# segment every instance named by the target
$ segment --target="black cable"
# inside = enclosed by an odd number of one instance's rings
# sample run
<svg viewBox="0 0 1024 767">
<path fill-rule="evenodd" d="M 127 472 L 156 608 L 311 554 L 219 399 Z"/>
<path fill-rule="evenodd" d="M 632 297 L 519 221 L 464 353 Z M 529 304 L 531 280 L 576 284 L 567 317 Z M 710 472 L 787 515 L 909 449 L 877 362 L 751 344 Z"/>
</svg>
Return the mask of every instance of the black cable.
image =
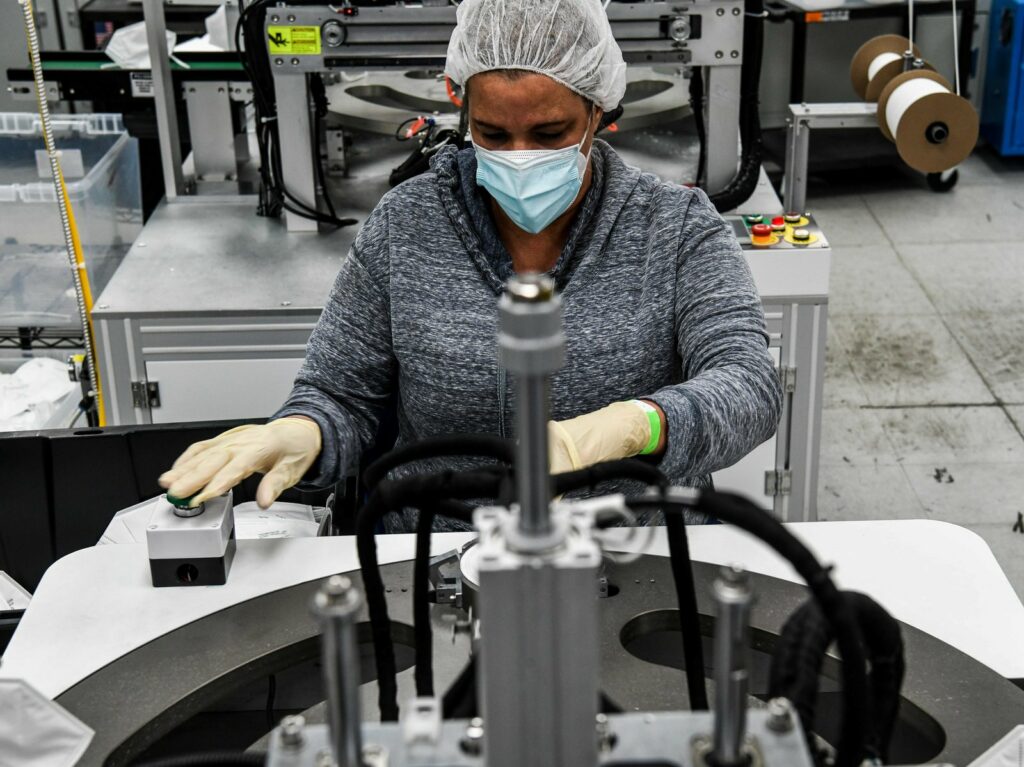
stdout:
<svg viewBox="0 0 1024 767">
<path fill-rule="evenodd" d="M 422 508 L 441 501 L 455 499 L 494 498 L 501 484 L 500 477 L 492 471 L 480 470 L 458 473 L 449 471 L 380 483 L 376 488 L 359 514 L 357 522 L 357 545 L 370 619 L 378 681 L 380 711 L 382 721 L 396 721 L 398 717 L 396 666 L 384 585 L 380 574 L 376 548 L 375 531 L 377 523 L 389 512 L 411 506 Z"/>
<path fill-rule="evenodd" d="M 745 0 L 743 42 L 744 60 L 741 75 L 739 127 L 742 150 L 739 169 L 726 187 L 710 195 L 711 201 L 719 211 L 731 210 L 746 201 L 753 193 L 759 181 L 763 151 L 759 110 L 759 87 L 762 63 L 764 28 L 764 13 L 763 0 Z"/>
<path fill-rule="evenodd" d="M 136 767 L 261 767 L 265 764 L 267 757 L 265 753 L 220 751 L 222 752 L 200 752 L 174 756 L 136 763 Z"/>
<path fill-rule="evenodd" d="M 515 452 L 515 445 L 512 440 L 488 434 L 461 434 L 430 438 L 392 450 L 372 463 L 364 470 L 363 481 L 367 490 L 373 490 L 389 472 L 402 465 L 424 459 L 458 456 L 469 456 L 490 458 L 510 464 L 514 462 Z"/>
<path fill-rule="evenodd" d="M 670 556 L 670 562 L 676 594 L 683 648 L 684 664 L 691 710 L 708 710 L 708 703 L 704 663 L 703 645 L 692 564 L 688 546 L 688 539 L 685 522 L 681 515 L 667 514 L 665 520 Z"/>
<path fill-rule="evenodd" d="M 413 613 L 415 649 L 415 680 L 417 697 L 434 697 L 432 657 L 432 633 L 430 625 L 429 580 L 431 534 L 435 517 L 434 507 L 429 506 L 421 508 L 417 524 L 414 570 Z"/>
<path fill-rule="evenodd" d="M 816 765 L 821 765 L 823 758 L 815 736 L 816 709 L 821 667 L 833 638 L 831 628 L 815 602 L 811 600 L 804 604 L 787 619 L 776 643 L 770 668 L 769 697 L 784 697 L 790 700 L 799 717 L 808 749 Z"/>
<path fill-rule="evenodd" d="M 736 495 L 705 490 L 700 492 L 693 502 L 667 501 L 655 498 L 627 498 L 627 505 L 632 508 L 659 508 L 679 515 L 689 508 L 695 508 L 755 535 L 790 562 L 799 575 L 806 581 L 811 592 L 833 629 L 842 661 L 843 717 L 835 767 L 857 767 L 861 763 L 865 748 L 866 731 L 865 710 L 867 699 L 866 663 L 860 628 L 850 607 L 837 589 L 828 572 L 810 551 L 775 518 L 748 500 Z"/>
<path fill-rule="evenodd" d="M 433 675 L 432 636 L 430 618 L 429 583 L 431 539 L 435 517 L 444 516 L 468 523 L 472 522 L 472 510 L 466 509 L 454 502 L 448 501 L 421 508 L 417 519 L 416 546 L 414 565 L 413 613 L 415 647 L 415 683 L 418 697 L 434 697 Z"/>
<path fill-rule="evenodd" d="M 843 591 L 842 596 L 854 614 L 861 629 L 868 660 L 868 680 L 869 704 L 866 710 L 869 725 L 866 746 L 867 756 L 883 763 L 888 761 L 890 744 L 899 708 L 900 692 L 905 671 L 904 650 L 899 625 L 884 609 L 868 596 L 857 592 Z M 804 604 L 786 621 L 773 654 L 770 674 L 769 693 L 770 697 L 786 697 L 792 702 L 803 724 L 808 747 L 818 763 L 823 761 L 814 736 L 821 667 L 834 636 L 833 632 L 817 604 L 812 601 Z"/>
<path fill-rule="evenodd" d="M 691 109 L 693 114 L 698 137 L 699 151 L 695 185 L 703 186 L 706 167 L 707 138 L 704 117 L 704 110 L 705 106 L 703 72 L 701 67 L 692 67 L 689 88 L 689 94 Z"/>
<path fill-rule="evenodd" d="M 272 674 L 268 678 L 268 689 L 265 709 L 267 729 L 270 731 L 274 729 L 276 725 L 275 709 L 276 691 L 277 689 L 276 676 Z"/>
<path fill-rule="evenodd" d="M 630 458 L 599 463 L 579 470 L 552 475 L 553 494 L 558 496 L 577 490 L 593 488 L 600 482 L 614 480 L 635 480 L 663 488 L 668 486 L 668 481 L 664 473 L 651 464 L 637 458 Z"/>
</svg>

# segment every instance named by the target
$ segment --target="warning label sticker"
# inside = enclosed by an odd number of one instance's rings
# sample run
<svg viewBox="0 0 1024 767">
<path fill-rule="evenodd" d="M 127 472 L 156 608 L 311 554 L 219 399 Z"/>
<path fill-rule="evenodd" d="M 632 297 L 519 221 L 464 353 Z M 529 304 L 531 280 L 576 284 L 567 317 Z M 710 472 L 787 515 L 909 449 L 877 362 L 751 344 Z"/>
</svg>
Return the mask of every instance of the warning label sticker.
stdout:
<svg viewBox="0 0 1024 767">
<path fill-rule="evenodd" d="M 317 55 L 321 53 L 320 30 L 318 26 L 269 26 L 267 29 L 270 54 L 303 55 Z"/>
</svg>

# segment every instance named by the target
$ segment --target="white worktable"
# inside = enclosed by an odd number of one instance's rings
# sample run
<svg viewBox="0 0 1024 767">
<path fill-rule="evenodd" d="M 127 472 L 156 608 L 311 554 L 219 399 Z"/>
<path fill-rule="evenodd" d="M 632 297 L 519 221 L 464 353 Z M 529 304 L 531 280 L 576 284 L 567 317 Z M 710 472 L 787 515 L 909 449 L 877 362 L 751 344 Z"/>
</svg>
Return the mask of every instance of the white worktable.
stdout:
<svg viewBox="0 0 1024 767">
<path fill-rule="evenodd" d="M 139 544 L 103 546 L 82 550 L 60 560 L 47 571 L 2 661 L 0 677 L 24 677 L 44 694 L 53 698 L 119 657 L 180 626 L 262 594 L 359 567 L 352 537 L 240 541 L 227 586 L 153 589 L 150 584 L 146 546 Z M 1019 648 L 1024 632 L 1024 608 L 983 540 L 965 528 L 934 521 L 894 521 L 890 522 L 819 522 L 788 525 L 825 563 L 833 563 L 839 585 L 869 593 L 899 619 L 947 642 L 1008 678 L 1024 678 L 1024 655 Z M 788 580 L 800 581 L 789 566 L 761 543 L 735 528 L 717 525 L 689 527 L 691 554 L 696 561 L 743 564 L 749 570 Z M 379 536 L 378 548 L 381 565 L 412 558 L 415 535 Z M 473 538 L 472 534 L 435 534 L 434 553 L 450 550 Z M 668 550 L 663 528 L 656 529 L 650 553 L 666 557 Z"/>
</svg>

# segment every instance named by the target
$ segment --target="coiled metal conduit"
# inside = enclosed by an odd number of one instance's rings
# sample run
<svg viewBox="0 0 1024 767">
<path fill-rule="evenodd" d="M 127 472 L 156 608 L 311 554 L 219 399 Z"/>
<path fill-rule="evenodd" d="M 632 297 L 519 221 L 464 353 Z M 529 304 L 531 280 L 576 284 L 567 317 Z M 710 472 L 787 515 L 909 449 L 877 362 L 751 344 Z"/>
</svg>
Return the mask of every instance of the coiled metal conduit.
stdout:
<svg viewBox="0 0 1024 767">
<path fill-rule="evenodd" d="M 41 63 L 39 42 L 31 0 L 19 0 L 23 10 L 25 29 L 35 86 L 45 146 L 49 161 L 70 267 L 72 272 L 77 303 L 85 341 L 90 388 L 96 402 L 98 424 L 105 426 L 105 417 L 99 372 L 96 362 L 94 336 L 91 317 L 92 297 L 81 247 L 54 140 Z"/>
</svg>

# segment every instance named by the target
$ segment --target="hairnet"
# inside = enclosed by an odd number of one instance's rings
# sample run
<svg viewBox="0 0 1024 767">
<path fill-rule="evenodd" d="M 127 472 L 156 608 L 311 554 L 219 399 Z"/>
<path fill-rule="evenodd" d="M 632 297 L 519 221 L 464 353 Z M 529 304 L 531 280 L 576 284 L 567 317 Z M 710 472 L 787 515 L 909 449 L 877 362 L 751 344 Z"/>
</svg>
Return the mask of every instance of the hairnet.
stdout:
<svg viewBox="0 0 1024 767">
<path fill-rule="evenodd" d="M 445 74 L 462 87 L 475 74 L 500 69 L 526 70 L 546 75 L 607 110 L 619 106 L 625 91 L 625 63 L 600 0 L 463 0 L 457 10 L 457 23 L 448 48 Z"/>
</svg>

